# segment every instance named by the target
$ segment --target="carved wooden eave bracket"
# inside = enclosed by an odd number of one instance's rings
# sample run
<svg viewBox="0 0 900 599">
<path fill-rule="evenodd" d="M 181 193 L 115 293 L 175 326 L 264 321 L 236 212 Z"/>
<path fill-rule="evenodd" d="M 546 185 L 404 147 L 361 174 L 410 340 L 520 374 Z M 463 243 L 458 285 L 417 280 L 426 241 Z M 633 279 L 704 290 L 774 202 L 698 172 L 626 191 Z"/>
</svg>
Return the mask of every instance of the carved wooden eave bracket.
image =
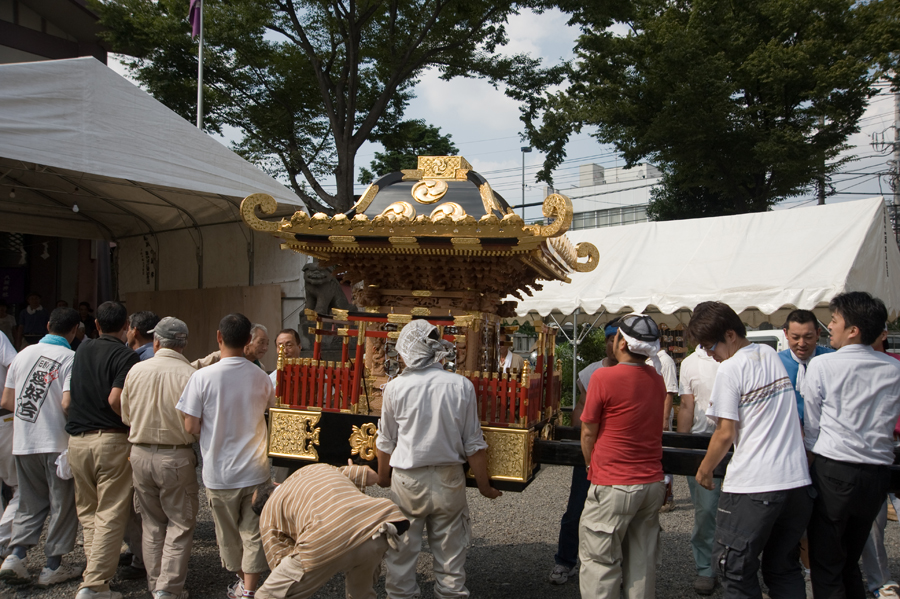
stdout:
<svg viewBox="0 0 900 599">
<path fill-rule="evenodd" d="M 311 216 L 299 210 L 290 218 L 277 222 L 265 221 L 257 216 L 257 210 L 263 215 L 275 213 L 277 202 L 270 195 L 257 193 L 245 198 L 241 206 L 242 216 L 247 225 L 257 231 L 269 233 L 286 241 L 285 247 L 323 258 L 333 253 L 372 253 L 475 254 L 489 256 L 510 256 L 540 251 L 548 278 L 566 280 L 569 272 L 589 272 L 595 268 L 599 258 L 598 250 L 591 243 L 581 243 L 574 247 L 564 234 L 572 223 L 572 203 L 565 195 L 553 194 L 544 200 L 543 215 L 551 221 L 546 225 L 526 225 L 518 214 L 507 214 L 501 219 L 494 214 L 486 214 L 479 219 L 445 204 L 426 214 L 418 215 L 411 204 L 400 206 L 393 204 L 371 220 L 366 214 L 357 214 L 351 218 L 342 213 L 332 216 L 320 212 Z M 441 239 L 445 243 L 433 243 Z"/>
</svg>

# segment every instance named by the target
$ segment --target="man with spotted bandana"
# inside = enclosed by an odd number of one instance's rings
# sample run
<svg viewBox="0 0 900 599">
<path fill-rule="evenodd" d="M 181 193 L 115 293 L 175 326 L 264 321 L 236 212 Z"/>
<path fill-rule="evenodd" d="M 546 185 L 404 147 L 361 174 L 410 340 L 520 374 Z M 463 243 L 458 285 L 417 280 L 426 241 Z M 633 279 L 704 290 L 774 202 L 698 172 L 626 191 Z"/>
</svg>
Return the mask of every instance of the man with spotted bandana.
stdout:
<svg viewBox="0 0 900 599">
<path fill-rule="evenodd" d="M 464 567 L 467 548 L 471 535 L 463 463 L 468 461 L 482 495 L 492 499 L 502 494 L 491 486 L 487 471 L 486 447 L 478 416 L 474 385 L 466 378 L 444 370 L 440 361 L 451 355 L 452 345 L 440 339 L 436 327 L 425 320 L 413 320 L 402 329 L 397 341 L 397 349 L 404 364 L 403 372 L 384 386 L 382 410 L 376 444 L 380 487 L 391 486 L 391 499 L 410 522 L 410 528 L 396 551 L 386 555 L 386 591 L 390 599 L 410 599 L 421 594 L 416 582 L 416 565 L 424 530 L 427 524 L 429 544 L 434 557 L 435 597 L 468 597 Z"/>
</svg>

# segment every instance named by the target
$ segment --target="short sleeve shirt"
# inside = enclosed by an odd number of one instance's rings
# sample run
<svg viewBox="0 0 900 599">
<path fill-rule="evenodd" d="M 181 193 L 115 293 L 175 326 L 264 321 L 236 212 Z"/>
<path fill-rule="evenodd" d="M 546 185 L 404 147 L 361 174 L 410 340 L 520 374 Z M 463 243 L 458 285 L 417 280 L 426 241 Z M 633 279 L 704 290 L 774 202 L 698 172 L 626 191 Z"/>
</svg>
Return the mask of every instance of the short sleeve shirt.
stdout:
<svg viewBox="0 0 900 599">
<path fill-rule="evenodd" d="M 243 357 L 229 357 L 193 373 L 176 405 L 177 410 L 201 420 L 200 445 L 203 462 L 202 476 L 206 487 L 212 489 L 236 489 L 249 487 L 264 482 L 270 475 L 267 457 L 267 444 L 265 414 L 266 408 L 274 406 L 274 391 L 268 374 Z"/>
<path fill-rule="evenodd" d="M 690 355 L 682 362 L 680 372 L 680 395 L 693 395 L 694 403 L 694 412 L 692 421 L 691 434 L 712 434 L 715 429 L 715 422 L 706 416 L 713 387 L 719 367 L 719 363 L 698 346 L 695 352 Z"/>
<path fill-rule="evenodd" d="M 588 477 L 594 485 L 635 485 L 662 481 L 664 476 L 661 464 L 662 454 L 662 428 L 658 424 L 665 403 L 666 391 L 663 379 L 652 366 L 621 364 L 599 369 L 592 375 L 587 392 L 585 407 L 581 417 L 582 422 L 599 424 L 598 437 L 593 449 Z"/>
<path fill-rule="evenodd" d="M 727 468 L 722 490 L 729 493 L 758 493 L 786 490 L 811 484 L 793 388 L 782 363 L 774 350 L 769 346 L 751 343 L 720 364 L 713 389 L 707 415 L 714 418 L 724 418 L 738 422 L 733 456 Z"/>
<path fill-rule="evenodd" d="M 5 383 L 6 387 L 13 389 L 15 394 L 15 407 L 13 425 L 13 455 L 28 455 L 40 453 L 59 453 L 67 448 L 68 436 L 65 431 L 66 418 L 62 408 L 63 383 L 70 374 L 75 353 L 67 347 L 45 343 L 38 343 L 29 346 L 17 355 L 10 366 Z"/>
<path fill-rule="evenodd" d="M 123 388 L 126 376 L 131 368 L 139 361 L 138 355 L 119 339 L 110 335 L 102 335 L 94 340 L 86 340 L 81 344 L 76 352 L 70 380 L 64 386 L 71 394 L 71 402 L 66 429 L 70 436 L 94 430 L 113 429 L 127 429 L 121 418 L 109 404 L 108 398 L 113 388 Z"/>
</svg>

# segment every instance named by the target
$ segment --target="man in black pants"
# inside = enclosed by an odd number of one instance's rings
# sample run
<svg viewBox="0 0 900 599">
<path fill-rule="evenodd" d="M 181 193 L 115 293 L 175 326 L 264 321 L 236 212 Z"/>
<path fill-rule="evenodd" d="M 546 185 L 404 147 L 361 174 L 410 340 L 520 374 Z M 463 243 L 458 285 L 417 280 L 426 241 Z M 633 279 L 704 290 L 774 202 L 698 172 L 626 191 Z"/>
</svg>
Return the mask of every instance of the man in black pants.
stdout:
<svg viewBox="0 0 900 599">
<path fill-rule="evenodd" d="M 709 490 L 714 489 L 713 471 L 734 444 L 734 451 L 723 481 L 718 506 L 712 561 L 723 586 L 725 599 L 762 599 L 758 576 L 760 568 L 771 597 L 779 599 L 805 599 L 805 586 L 799 560 L 799 543 L 810 517 L 814 493 L 808 471 L 793 388 L 784 367 L 773 348 L 747 341 L 745 327 L 736 313 L 728 306 L 719 302 L 703 302 L 694 309 L 686 334 L 720 363 L 706 415 L 716 420 L 716 429 L 710 440 L 708 450 L 696 474 L 697 483 Z"/>
<path fill-rule="evenodd" d="M 858 562 L 873 522 L 884 501 L 890 481 L 889 467 L 893 462 L 893 429 L 900 413 L 900 362 L 870 347 L 882 333 L 888 316 L 884 303 L 865 292 L 853 292 L 838 295 L 831 301 L 832 319 L 828 327 L 831 334 L 831 344 L 839 351 L 819 356 L 810 363 L 801 390 L 805 403 L 805 445 L 810 454 L 812 481 L 818 492 L 808 530 L 813 593 L 817 599 L 865 599 L 866 595 Z"/>
</svg>

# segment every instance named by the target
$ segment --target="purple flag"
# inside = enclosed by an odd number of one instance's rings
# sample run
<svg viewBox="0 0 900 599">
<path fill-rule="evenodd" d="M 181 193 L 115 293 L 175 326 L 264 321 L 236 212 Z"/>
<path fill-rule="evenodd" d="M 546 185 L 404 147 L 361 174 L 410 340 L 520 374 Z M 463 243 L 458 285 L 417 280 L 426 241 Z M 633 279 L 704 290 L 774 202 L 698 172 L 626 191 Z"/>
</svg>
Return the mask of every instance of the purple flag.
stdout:
<svg viewBox="0 0 900 599">
<path fill-rule="evenodd" d="M 189 14 L 188 18 L 192 28 L 192 38 L 195 38 L 200 35 L 201 27 L 201 18 L 200 14 L 202 9 L 202 0 L 190 0 Z"/>
</svg>

